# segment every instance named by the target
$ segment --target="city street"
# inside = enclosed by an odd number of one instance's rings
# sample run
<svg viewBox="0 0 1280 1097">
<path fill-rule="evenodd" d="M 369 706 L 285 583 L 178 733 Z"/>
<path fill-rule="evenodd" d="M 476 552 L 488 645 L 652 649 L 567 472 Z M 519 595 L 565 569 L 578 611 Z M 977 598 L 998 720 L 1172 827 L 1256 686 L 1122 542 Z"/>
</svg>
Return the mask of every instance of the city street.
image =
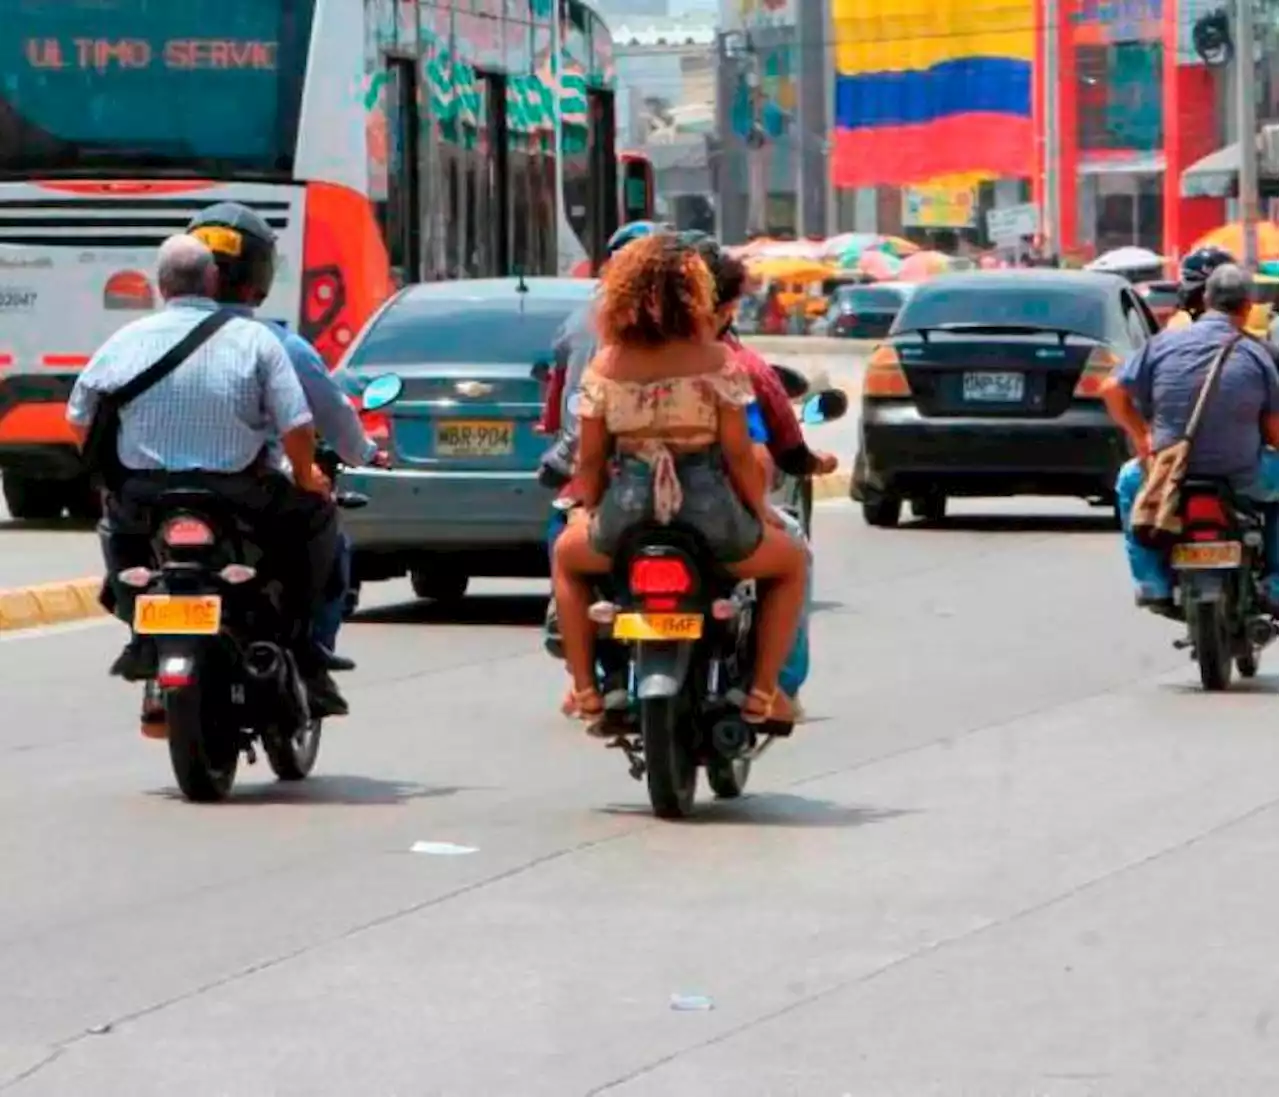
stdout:
<svg viewBox="0 0 1280 1097">
<path fill-rule="evenodd" d="M 0 1091 L 26 1097 L 191 1097 L 717 1095 L 741 1097 L 1263 1097 L 1277 1089 L 1277 680 L 1274 647 L 1255 681 L 1206 697 L 1186 656 L 1170 648 L 1177 627 L 1133 610 L 1117 535 L 1085 504 L 1035 500 L 960 503 L 946 527 L 872 531 L 846 500 L 818 507 L 814 672 L 804 698 L 810 720 L 758 762 L 745 800 L 704 804 L 689 824 L 657 823 L 622 761 L 557 714 L 565 679 L 538 644 L 545 584 L 489 583 L 453 617 L 409 600 L 407 584 L 374 585 L 342 645 L 361 665 L 344 683 L 354 715 L 327 725 L 316 777 L 296 787 L 273 784 L 264 762 L 244 769 L 231 803 L 199 808 L 177 800 L 164 748 L 137 735 L 137 691 L 104 675 L 123 633 L 112 621 L 9 634 L 0 639 L 0 873 Z M 92 573 L 90 535 L 1 531 L 0 544 L 68 545 L 42 579 Z"/>
</svg>

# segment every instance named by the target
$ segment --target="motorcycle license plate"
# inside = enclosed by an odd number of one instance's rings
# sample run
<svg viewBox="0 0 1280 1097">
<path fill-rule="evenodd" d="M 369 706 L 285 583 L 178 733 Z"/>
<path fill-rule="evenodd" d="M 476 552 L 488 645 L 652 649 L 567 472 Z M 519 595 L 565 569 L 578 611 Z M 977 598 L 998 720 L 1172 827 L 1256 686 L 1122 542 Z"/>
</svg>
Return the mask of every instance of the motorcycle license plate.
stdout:
<svg viewBox="0 0 1280 1097">
<path fill-rule="evenodd" d="M 643 642 L 683 641 L 700 639 L 703 629 L 703 616 L 699 614 L 646 614 L 628 613 L 619 615 L 615 618 L 612 635 L 614 639 Z"/>
<path fill-rule="evenodd" d="M 137 599 L 134 615 L 134 632 L 140 635 L 216 635 L 220 628 L 221 600 L 219 595 L 195 596 L 162 595 L 142 595 Z"/>
<path fill-rule="evenodd" d="M 1238 542 L 1230 541 L 1212 542 L 1182 543 L 1174 546 L 1171 555 L 1171 564 L 1175 569 L 1215 569 L 1236 567 L 1240 565 L 1242 558 L 1242 545 Z"/>
</svg>

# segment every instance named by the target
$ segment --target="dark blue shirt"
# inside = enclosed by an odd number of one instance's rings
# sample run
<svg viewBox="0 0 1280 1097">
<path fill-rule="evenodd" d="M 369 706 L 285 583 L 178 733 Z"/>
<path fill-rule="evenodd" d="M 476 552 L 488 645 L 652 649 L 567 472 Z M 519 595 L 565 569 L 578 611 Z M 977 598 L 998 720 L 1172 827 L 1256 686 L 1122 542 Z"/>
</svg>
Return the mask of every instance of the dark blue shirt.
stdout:
<svg viewBox="0 0 1280 1097">
<path fill-rule="evenodd" d="M 1239 341 L 1224 366 L 1215 391 L 1211 394 L 1191 450 L 1188 470 L 1197 475 L 1226 477 L 1242 485 L 1252 481 L 1264 443 L 1261 430 L 1262 416 L 1277 412 L 1278 384 L 1276 363 L 1265 345 L 1246 336 Z M 1179 329 L 1161 332 L 1119 368 L 1115 375 L 1152 427 L 1154 448 L 1161 449 L 1178 441 L 1183 435 L 1209 367 L 1219 349 L 1238 332 L 1227 316 L 1209 311 L 1193 324 Z"/>
</svg>

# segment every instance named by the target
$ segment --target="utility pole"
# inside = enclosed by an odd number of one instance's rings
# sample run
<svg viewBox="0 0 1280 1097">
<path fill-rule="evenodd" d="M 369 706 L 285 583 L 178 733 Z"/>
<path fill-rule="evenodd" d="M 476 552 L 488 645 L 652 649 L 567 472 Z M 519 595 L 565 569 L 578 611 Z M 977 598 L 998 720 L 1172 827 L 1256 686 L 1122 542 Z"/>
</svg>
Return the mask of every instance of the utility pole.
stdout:
<svg viewBox="0 0 1280 1097">
<path fill-rule="evenodd" d="M 1247 271 L 1257 271 L 1258 259 L 1256 227 L 1258 216 L 1259 175 L 1258 168 L 1254 28 L 1252 0 L 1236 0 L 1235 54 L 1236 128 L 1239 142 L 1240 164 L 1238 179 L 1238 213 L 1242 228 L 1244 253 L 1241 258 Z"/>
<path fill-rule="evenodd" d="M 1061 222 L 1059 210 L 1059 198 L 1062 190 L 1060 164 L 1061 136 L 1060 132 L 1059 55 L 1058 13 L 1060 0 L 1045 0 L 1043 7 L 1042 50 L 1044 61 L 1043 69 L 1044 141 L 1043 160 L 1044 166 L 1043 207 L 1040 212 L 1041 234 L 1045 241 L 1047 254 L 1061 254 Z"/>
</svg>

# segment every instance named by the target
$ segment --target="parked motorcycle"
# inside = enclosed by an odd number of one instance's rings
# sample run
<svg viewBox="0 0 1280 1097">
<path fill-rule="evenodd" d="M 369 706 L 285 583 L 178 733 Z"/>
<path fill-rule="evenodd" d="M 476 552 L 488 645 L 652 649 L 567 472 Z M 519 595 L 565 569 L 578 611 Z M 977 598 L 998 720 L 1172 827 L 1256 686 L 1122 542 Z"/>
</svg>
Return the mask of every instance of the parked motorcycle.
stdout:
<svg viewBox="0 0 1280 1097">
<path fill-rule="evenodd" d="M 287 641 L 292 626 L 283 613 L 280 581 L 260 574 L 265 547 L 255 543 L 253 528 L 230 510 L 222 498 L 207 490 L 177 487 L 161 493 L 154 509 L 152 566 L 126 568 L 117 578 L 137 591 L 132 630 L 156 643 L 158 675 L 147 687 L 149 696 L 161 706 L 172 769 L 184 798 L 197 802 L 220 802 L 230 794 L 242 752 L 251 764 L 256 761 L 255 743 L 260 743 L 277 779 L 294 782 L 308 777 L 314 766 L 320 745 L 322 720 L 311 713 L 305 688 Z M 362 395 L 364 408 L 386 408 L 398 398 L 403 382 L 392 374 L 372 380 Z M 339 508 L 355 509 L 369 502 L 362 494 L 339 491 L 334 498 Z M 332 479 L 340 468 L 335 453 L 323 450 L 316 460 Z"/>
<path fill-rule="evenodd" d="M 1235 497 L 1226 484 L 1213 480 L 1190 480 L 1182 488 L 1182 534 L 1170 552 L 1170 562 L 1175 578 L 1175 599 L 1184 613 L 1188 633 L 1176 646 L 1190 649 L 1198 664 L 1203 689 L 1214 691 L 1224 690 L 1231 682 L 1233 665 L 1245 679 L 1257 674 L 1260 651 L 1278 635 L 1275 621 L 1262 609 L 1261 585 L 1265 576 L 1263 516 L 1246 501 Z"/>
</svg>

